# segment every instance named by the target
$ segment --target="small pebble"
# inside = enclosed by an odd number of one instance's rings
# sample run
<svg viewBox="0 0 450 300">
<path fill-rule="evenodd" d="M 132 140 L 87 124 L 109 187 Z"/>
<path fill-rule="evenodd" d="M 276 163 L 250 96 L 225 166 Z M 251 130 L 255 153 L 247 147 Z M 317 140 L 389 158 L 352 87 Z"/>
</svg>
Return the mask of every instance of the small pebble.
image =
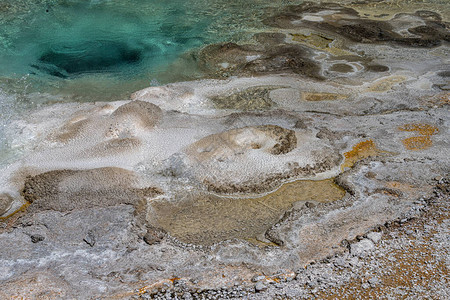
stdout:
<svg viewBox="0 0 450 300">
<path fill-rule="evenodd" d="M 376 244 L 377 243 L 381 240 L 382 236 L 382 233 L 380 232 L 371 232 L 367 234 L 367 238 L 371 240 L 372 242 Z"/>
<path fill-rule="evenodd" d="M 31 240 L 33 243 L 37 243 L 44 240 L 45 239 L 42 235 L 36 234 L 37 235 L 33 235 L 31 236 Z"/>
</svg>

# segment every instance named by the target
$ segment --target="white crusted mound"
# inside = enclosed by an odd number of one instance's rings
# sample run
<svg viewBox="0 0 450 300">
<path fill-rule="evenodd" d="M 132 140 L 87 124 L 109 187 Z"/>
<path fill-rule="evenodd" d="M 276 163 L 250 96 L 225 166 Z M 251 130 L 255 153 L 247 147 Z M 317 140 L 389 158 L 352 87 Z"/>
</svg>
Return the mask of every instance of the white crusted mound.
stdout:
<svg viewBox="0 0 450 300">
<path fill-rule="evenodd" d="M 184 169 L 183 175 L 194 177 L 196 181 L 207 185 L 210 190 L 217 192 L 235 193 L 240 192 L 256 192 L 267 191 L 274 188 L 283 180 L 306 178 L 315 178 L 320 179 L 327 178 L 337 175 L 340 158 L 336 150 L 333 150 L 330 144 L 316 137 L 312 134 L 299 131 L 290 130 L 274 125 L 265 125 L 261 126 L 250 126 L 231 130 L 207 136 L 186 148 L 182 155 L 176 155 L 169 160 L 174 168 Z"/>
</svg>

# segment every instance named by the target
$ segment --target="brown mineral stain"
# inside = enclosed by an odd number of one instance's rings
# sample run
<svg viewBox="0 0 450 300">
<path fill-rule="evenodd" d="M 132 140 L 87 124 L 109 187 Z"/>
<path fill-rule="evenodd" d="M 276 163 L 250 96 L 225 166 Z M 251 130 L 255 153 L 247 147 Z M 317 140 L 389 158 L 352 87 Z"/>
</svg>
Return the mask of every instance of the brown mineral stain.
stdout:
<svg viewBox="0 0 450 300">
<path fill-rule="evenodd" d="M 142 144 L 141 140 L 135 137 L 129 137 L 127 138 L 116 138 L 107 140 L 99 143 L 85 152 L 81 154 L 84 157 L 102 157 L 116 155 L 123 153 L 128 153 L 139 148 Z"/>
<path fill-rule="evenodd" d="M 59 142 L 65 143 L 69 141 L 74 139 L 82 133 L 82 131 L 89 122 L 89 121 L 85 119 L 74 122 L 68 122 L 64 125 L 61 128 L 58 132 L 50 136 L 54 139 Z"/>
<path fill-rule="evenodd" d="M 423 97 L 420 99 L 422 103 L 423 103 L 427 106 L 442 107 L 448 105 L 450 105 L 450 93 L 448 92 L 441 92 L 443 93 L 436 94 L 432 96 L 429 96 Z"/>
<path fill-rule="evenodd" d="M 217 109 L 237 109 L 246 111 L 257 110 L 262 110 L 271 108 L 276 105 L 271 99 L 269 95 L 271 91 L 276 89 L 283 88 L 283 86 L 256 86 L 258 87 L 253 87 L 228 95 L 215 96 L 211 98 L 211 100 Z"/>
<path fill-rule="evenodd" d="M 404 182 L 396 181 L 389 181 L 385 183 L 387 190 L 390 190 L 397 191 L 405 195 L 405 197 L 409 198 L 409 199 L 413 198 L 417 198 L 420 197 L 421 193 L 425 191 L 427 191 L 431 193 L 433 188 L 433 185 L 423 185 L 425 184 L 420 185 L 420 188 L 417 186 L 412 185 Z"/>
<path fill-rule="evenodd" d="M 354 70 L 352 66 L 348 64 L 338 63 L 339 64 L 334 64 L 328 69 L 331 71 L 342 73 L 346 73 L 353 72 Z"/>
<path fill-rule="evenodd" d="M 341 170 L 344 170 L 346 168 L 350 168 L 358 161 L 368 157 L 375 156 L 383 152 L 377 148 L 375 144 L 372 140 L 367 140 L 361 142 L 357 144 L 349 151 L 343 154 L 345 158 L 344 162 L 341 167 Z"/>
<path fill-rule="evenodd" d="M 302 96 L 305 101 L 323 101 L 342 100 L 348 98 L 348 96 L 347 95 L 332 93 L 309 92 L 304 92 L 303 94 L 302 92 Z"/>
<path fill-rule="evenodd" d="M 173 285 L 174 281 L 175 280 L 169 279 L 164 279 L 159 281 L 142 287 L 137 290 L 137 292 L 133 292 L 125 293 L 118 294 L 111 298 L 118 299 L 122 299 L 127 298 L 134 295 L 142 295 L 154 289 L 158 290 L 159 289 L 165 285 L 169 284 L 169 286 Z M 178 281 L 181 278 L 177 278 Z"/>
<path fill-rule="evenodd" d="M 385 20 L 383 21 L 391 20 L 396 14 L 413 13 L 420 10 L 433 11 L 439 11 L 444 20 L 448 20 L 449 16 L 448 3 L 445 1 L 435 1 L 413 0 L 387 0 L 383 1 L 353 1 L 345 5 L 358 11 L 359 15 L 371 20 Z"/>
<path fill-rule="evenodd" d="M 401 131 L 416 132 L 421 135 L 407 138 L 402 140 L 404 147 L 408 150 L 421 150 L 429 148 L 432 144 L 431 136 L 438 133 L 438 128 L 434 126 L 428 124 L 420 123 L 414 123 L 410 124 L 406 124 L 397 128 Z"/>
<path fill-rule="evenodd" d="M 385 92 L 391 90 L 393 86 L 400 83 L 405 81 L 406 80 L 406 76 L 389 76 L 391 77 L 383 78 L 381 79 L 376 81 L 376 82 L 369 86 L 368 91 L 371 92 Z"/>
<path fill-rule="evenodd" d="M 256 198 L 243 198 L 221 197 L 206 193 L 191 194 L 190 196 L 178 195 L 176 201 L 157 200 L 150 203 L 152 213 L 147 219 L 154 226 L 161 227 L 182 242 L 194 244 L 207 245 L 234 238 L 243 239 L 250 241 L 263 234 L 282 217 L 285 212 L 290 209 L 295 202 L 304 201 L 330 202 L 340 199 L 345 195 L 345 191 L 334 183 L 332 179 L 317 181 L 297 181 L 285 184 L 272 193 Z"/>
</svg>

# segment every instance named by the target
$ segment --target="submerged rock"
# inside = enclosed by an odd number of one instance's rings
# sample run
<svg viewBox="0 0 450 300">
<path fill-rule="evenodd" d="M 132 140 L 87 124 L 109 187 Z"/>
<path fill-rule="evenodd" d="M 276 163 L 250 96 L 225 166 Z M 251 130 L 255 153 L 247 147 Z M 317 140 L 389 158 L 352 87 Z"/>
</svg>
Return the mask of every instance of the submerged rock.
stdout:
<svg viewBox="0 0 450 300">
<path fill-rule="evenodd" d="M 307 48 L 300 45 L 289 44 L 284 41 L 283 34 L 264 33 L 254 36 L 258 44 L 249 44 L 239 45 L 232 43 L 217 44 L 205 47 L 199 54 L 200 64 L 206 73 L 219 75 L 223 77 L 238 75 L 242 76 L 272 74 L 277 73 L 294 73 L 317 79 L 322 79 L 320 72 L 320 66 L 311 59 L 311 53 Z M 262 44 L 258 43 L 265 42 Z"/>
<path fill-rule="evenodd" d="M 170 234 L 185 243 L 209 246 L 232 239 L 244 239 L 256 244 L 271 245 L 283 245 L 283 241 L 277 239 L 275 235 L 268 234 L 267 230 L 277 223 L 282 216 L 296 204 L 304 204 L 312 199 L 317 203 L 329 203 L 342 199 L 346 194 L 344 190 L 334 183 L 332 179 L 326 180 L 300 180 L 285 184 L 273 192 L 255 197 L 233 197 L 219 196 L 204 192 L 196 192 L 188 193 L 181 191 L 171 199 L 160 199 L 152 201 L 148 204 L 152 213 L 147 216 L 147 221 L 154 226 L 162 228 Z M 147 237 L 152 244 L 161 240 L 160 230 L 153 228 Z"/>
<path fill-rule="evenodd" d="M 311 2 L 305 2 L 299 5 L 289 6 L 287 10 L 266 19 L 265 23 L 271 26 L 291 29 L 302 28 L 306 27 L 339 35 L 353 42 L 366 43 L 389 43 L 409 47 L 418 47 L 431 48 L 439 46 L 445 41 L 450 41 L 450 36 L 447 23 L 435 18 L 430 19 L 429 14 L 418 12 L 415 14 L 398 14 L 391 20 L 385 21 L 373 20 L 361 18 L 356 10 L 333 3 L 319 4 Z M 409 22 L 411 27 L 407 28 L 408 32 L 416 35 L 412 37 L 396 31 L 399 22 Z M 415 26 L 416 22 L 416 17 L 425 25 L 419 26 Z"/>
<path fill-rule="evenodd" d="M 37 69 L 45 71 L 51 75 L 64 78 L 73 75 L 89 72 L 99 72 L 109 70 L 113 70 L 124 65 L 137 64 L 142 58 L 144 52 L 140 49 L 131 47 L 125 43 L 120 43 L 112 41 L 102 40 L 104 41 L 87 41 L 83 43 L 72 45 L 62 45 L 53 49 L 49 50 L 42 54 L 39 60 L 40 65 L 33 65 Z"/>
</svg>

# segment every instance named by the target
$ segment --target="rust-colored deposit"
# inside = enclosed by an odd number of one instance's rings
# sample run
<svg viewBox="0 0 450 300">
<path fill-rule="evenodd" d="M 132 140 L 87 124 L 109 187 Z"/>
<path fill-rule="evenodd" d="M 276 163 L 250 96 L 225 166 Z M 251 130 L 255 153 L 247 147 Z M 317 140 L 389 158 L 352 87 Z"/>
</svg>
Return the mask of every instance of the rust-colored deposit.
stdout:
<svg viewBox="0 0 450 300">
<path fill-rule="evenodd" d="M 368 157 L 375 156 L 381 153 L 382 151 L 378 149 L 373 141 L 374 140 L 367 140 L 361 142 L 357 144 L 349 151 L 343 154 L 345 158 L 344 162 L 341 167 L 341 170 L 344 170 L 346 168 L 350 168 L 358 161 Z"/>
</svg>

